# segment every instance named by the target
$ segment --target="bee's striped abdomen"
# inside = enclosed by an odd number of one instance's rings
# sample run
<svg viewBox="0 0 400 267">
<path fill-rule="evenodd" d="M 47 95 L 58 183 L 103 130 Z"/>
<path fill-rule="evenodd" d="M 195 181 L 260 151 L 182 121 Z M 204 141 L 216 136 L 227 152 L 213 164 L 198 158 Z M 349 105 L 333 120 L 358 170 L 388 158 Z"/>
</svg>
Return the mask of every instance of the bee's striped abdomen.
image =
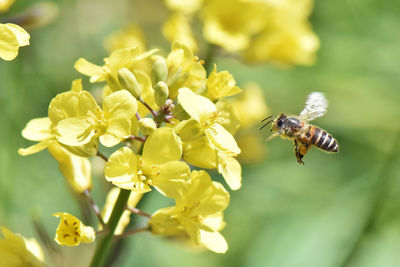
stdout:
<svg viewBox="0 0 400 267">
<path fill-rule="evenodd" d="M 310 126 L 307 131 L 306 136 L 307 140 L 312 144 L 318 147 L 319 148 L 324 150 L 328 152 L 339 152 L 339 146 L 336 140 L 328 133 L 324 130 L 314 126 Z"/>
</svg>

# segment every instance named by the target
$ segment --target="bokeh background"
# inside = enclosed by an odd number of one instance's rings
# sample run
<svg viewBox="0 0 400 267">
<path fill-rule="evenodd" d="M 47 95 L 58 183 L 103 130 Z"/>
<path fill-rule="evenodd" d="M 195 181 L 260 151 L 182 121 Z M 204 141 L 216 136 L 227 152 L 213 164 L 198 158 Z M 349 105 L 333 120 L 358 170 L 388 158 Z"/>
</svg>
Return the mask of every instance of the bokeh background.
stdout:
<svg viewBox="0 0 400 267">
<path fill-rule="evenodd" d="M 253 80 L 262 87 L 271 114 L 286 112 L 297 114 L 303 108 L 306 97 L 311 91 L 323 91 L 331 104 L 326 115 L 314 122 L 329 132 L 339 141 L 341 152 L 331 156 L 313 148 L 305 158 L 305 166 L 298 165 L 293 154 L 293 145 L 287 141 L 276 139 L 262 146 L 268 156 L 258 164 L 243 165 L 243 186 L 239 191 L 231 192 L 231 203 L 224 215 L 227 225 L 223 233 L 231 247 L 224 256 L 193 248 L 175 241 L 144 233 L 133 236 L 128 242 L 130 247 L 124 250 L 116 266 L 214 266 L 323 267 L 347 266 L 352 267 L 400 267 L 400 147 L 399 143 L 400 133 L 400 2 L 395 0 L 340 0 L 336 1 L 316 1 L 311 23 L 321 42 L 317 63 L 311 67 L 284 68 L 270 64 L 247 66 L 233 59 L 217 59 L 219 70 L 229 70 L 240 85 Z M 142 26 L 151 46 L 161 46 L 168 52 L 169 46 L 161 34 L 160 25 L 168 14 L 161 0 L 136 1 L 130 0 L 58 0 L 59 12 L 57 19 L 49 26 L 31 32 L 31 45 L 21 49 L 17 59 L 11 62 L 0 61 L 0 224 L 27 237 L 37 236 L 32 223 L 32 216 L 39 217 L 51 237 L 59 221 L 50 214 L 63 211 L 78 215 L 80 211 L 57 168 L 57 163 L 45 152 L 23 158 L 17 154 L 18 148 L 30 145 L 19 133 L 31 118 L 47 116 L 48 103 L 56 94 L 69 89 L 72 79 L 83 77 L 72 68 L 74 63 L 80 56 L 99 64 L 106 55 L 102 42 L 108 34 L 131 22 L 137 22 Z M 93 249 L 93 245 L 82 245 L 76 248 L 62 248 L 69 266 L 87 266 Z M 156 194 L 148 195 L 140 208 L 150 213 L 170 203 Z M 2 20 L 24 9 L 36 1 L 17 1 L 8 14 L 0 16 Z M 94 194 L 96 200 L 101 206 L 105 194 L 102 183 L 95 176 Z M 96 90 L 84 77 L 87 90 Z M 269 133 L 264 131 L 256 134 L 266 137 Z M 94 166 L 102 167 L 95 159 Z"/>
</svg>

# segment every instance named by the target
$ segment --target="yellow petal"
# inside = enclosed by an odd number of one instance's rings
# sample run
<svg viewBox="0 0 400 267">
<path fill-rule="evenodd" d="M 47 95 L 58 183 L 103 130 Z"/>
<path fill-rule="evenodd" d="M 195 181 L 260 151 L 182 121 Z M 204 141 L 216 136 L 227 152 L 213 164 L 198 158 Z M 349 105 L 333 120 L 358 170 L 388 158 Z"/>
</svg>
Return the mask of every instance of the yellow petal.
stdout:
<svg viewBox="0 0 400 267">
<path fill-rule="evenodd" d="M 0 0 L 0 12 L 6 12 L 15 1 L 16 0 Z"/>
<path fill-rule="evenodd" d="M 214 252 L 219 253 L 225 253 L 228 249 L 228 245 L 224 237 L 218 232 L 211 232 L 203 230 L 200 230 L 200 241 L 205 247 Z"/>
<path fill-rule="evenodd" d="M 87 76 L 90 76 L 90 82 L 95 82 L 104 81 L 105 79 L 105 72 L 102 67 L 94 64 L 90 62 L 83 58 L 79 58 L 75 63 L 74 68 L 79 72 Z"/>
<path fill-rule="evenodd" d="M 82 80 L 83 79 L 76 79 L 72 81 L 72 83 L 70 91 L 72 91 L 78 93 L 82 92 L 83 91 Z"/>
<path fill-rule="evenodd" d="M 221 151 L 236 154 L 240 154 L 240 149 L 237 144 L 233 136 L 223 127 L 219 124 L 218 123 L 214 123 L 205 130 L 205 133 L 208 139 L 213 146 L 217 149 Z"/>
<path fill-rule="evenodd" d="M 70 185 L 72 189 L 79 193 L 82 193 L 86 190 L 91 190 L 92 186 L 91 171 L 91 165 L 89 159 L 82 157 L 77 156 L 71 153 L 58 143 L 54 142 L 48 149 L 51 155 L 56 159 L 59 164 L 59 169 Z"/>
<path fill-rule="evenodd" d="M 29 34 L 19 26 L 12 24 L 0 24 L 0 58 L 7 60 L 13 60 L 17 56 L 18 52 L 20 46 L 29 45 Z"/>
<path fill-rule="evenodd" d="M 153 234 L 169 236 L 171 235 L 175 235 L 183 231 L 180 221 L 173 215 L 178 211 L 173 207 L 169 207 L 167 208 L 163 208 L 156 211 L 152 216 L 148 223 L 150 227 Z"/>
<path fill-rule="evenodd" d="M 22 136 L 27 139 L 33 141 L 42 141 L 48 139 L 54 138 L 55 136 L 52 123 L 48 117 L 43 117 L 45 118 L 40 118 L 34 119 L 28 122 L 28 123 L 22 131 Z"/>
<path fill-rule="evenodd" d="M 116 92 L 115 92 L 105 98 L 103 102 L 103 110 L 106 118 L 123 117 L 130 120 L 134 116 L 137 111 L 137 102 L 135 98 L 126 90 L 121 90 Z"/>
<path fill-rule="evenodd" d="M 69 146 L 79 146 L 87 144 L 92 141 L 92 139 L 98 135 L 97 131 L 92 125 L 87 117 L 75 117 L 69 118 L 63 120 L 58 123 L 57 128 L 57 139 L 59 142 Z"/>
<path fill-rule="evenodd" d="M 199 9 L 201 7 L 203 0 L 165 0 L 167 7 L 173 10 L 178 11 L 184 13 L 192 13 Z"/>
<path fill-rule="evenodd" d="M 217 167 L 217 154 L 215 149 L 209 145 L 208 141 L 204 136 L 193 141 L 189 142 L 183 144 L 183 159 L 188 163 L 195 166 L 202 168 L 213 169 Z"/>
<path fill-rule="evenodd" d="M 183 195 L 185 190 L 188 186 L 190 174 L 190 168 L 185 162 L 181 161 L 172 161 L 159 165 L 156 169 L 156 173 L 148 177 L 152 179 L 153 185 L 159 191 L 166 196 L 172 198 L 177 198 Z"/>
<path fill-rule="evenodd" d="M 199 122 L 193 119 L 187 119 L 189 120 L 182 121 L 177 125 L 176 125 L 175 129 L 178 134 L 181 138 L 183 142 L 190 142 L 199 139 L 203 134 L 204 136 L 204 130 Z"/>
<path fill-rule="evenodd" d="M 30 35 L 21 27 L 15 24 L 9 23 L 6 24 L 6 25 L 8 29 L 9 29 L 13 32 L 16 37 L 18 41 L 19 46 L 25 46 L 29 45 L 29 43 Z"/>
<path fill-rule="evenodd" d="M 191 117 L 200 122 L 205 122 L 212 114 L 217 112 L 216 105 L 208 99 L 202 96 L 196 94 L 188 88 L 181 88 L 178 92 L 178 100 L 184 109 Z"/>
<path fill-rule="evenodd" d="M 107 122 L 107 127 L 106 132 L 102 135 L 99 137 L 100 141 L 104 146 L 108 147 L 112 147 L 118 144 L 130 136 L 131 132 L 131 119 L 129 119 L 125 117 L 117 117 L 115 118 L 109 119 Z"/>
<path fill-rule="evenodd" d="M 218 101 L 216 105 L 218 110 L 218 117 L 223 120 L 220 123 L 227 131 L 233 135 L 234 135 L 241 125 L 241 121 L 240 121 L 238 113 L 236 110 L 236 106 L 229 100 L 222 99 Z M 249 109 L 252 107 L 246 107 Z M 246 109 L 244 112 L 247 113 Z M 265 115 L 267 113 L 264 113 L 264 117 Z"/>
<path fill-rule="evenodd" d="M 222 174 L 225 180 L 229 186 L 232 190 L 236 190 L 240 188 L 241 186 L 242 175 L 241 172 L 241 166 L 239 162 L 234 158 L 230 156 L 223 152 L 219 152 L 218 155 L 218 172 Z"/>
<path fill-rule="evenodd" d="M 86 116 L 90 115 L 98 118 L 101 116 L 101 110 L 93 96 L 89 92 L 85 91 L 77 92 L 73 91 L 70 91 L 59 94 L 51 100 L 48 111 L 49 119 L 55 124 L 64 119 L 74 117 Z"/>
<path fill-rule="evenodd" d="M 163 127 L 155 130 L 147 139 L 144 145 L 143 152 L 143 163 L 150 165 L 156 165 L 164 163 L 171 161 L 176 161 L 181 159 L 182 153 L 182 143 L 179 137 L 177 136 L 172 128 Z"/>
<path fill-rule="evenodd" d="M 45 149 L 54 142 L 57 142 L 54 140 L 45 140 L 47 141 L 42 141 L 38 143 L 27 148 L 21 148 L 18 150 L 18 154 L 25 156 L 37 153 Z"/>
<path fill-rule="evenodd" d="M 43 253 L 41 248 L 37 246 L 37 247 L 33 249 L 32 242 L 26 241 L 23 237 L 18 234 L 13 233 L 5 227 L 1 227 L 2 235 L 3 233 L 4 238 L 0 238 L 0 262 L 1 266 L 8 266 L 12 267 L 17 266 L 45 267 L 46 265 L 44 264 L 40 254 Z"/>
</svg>

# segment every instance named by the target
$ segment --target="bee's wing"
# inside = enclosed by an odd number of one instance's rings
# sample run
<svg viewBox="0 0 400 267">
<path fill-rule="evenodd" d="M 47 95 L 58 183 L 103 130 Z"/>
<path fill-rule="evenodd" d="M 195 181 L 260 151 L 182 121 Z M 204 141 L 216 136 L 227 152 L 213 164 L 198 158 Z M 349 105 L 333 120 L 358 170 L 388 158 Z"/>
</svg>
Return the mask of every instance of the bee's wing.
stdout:
<svg viewBox="0 0 400 267">
<path fill-rule="evenodd" d="M 301 120 L 310 121 L 318 117 L 322 116 L 327 112 L 327 108 L 328 104 L 326 99 L 323 93 L 319 92 L 314 92 L 310 94 L 309 94 L 308 98 L 306 102 L 306 105 L 302 112 L 301 112 L 299 116 Z"/>
</svg>

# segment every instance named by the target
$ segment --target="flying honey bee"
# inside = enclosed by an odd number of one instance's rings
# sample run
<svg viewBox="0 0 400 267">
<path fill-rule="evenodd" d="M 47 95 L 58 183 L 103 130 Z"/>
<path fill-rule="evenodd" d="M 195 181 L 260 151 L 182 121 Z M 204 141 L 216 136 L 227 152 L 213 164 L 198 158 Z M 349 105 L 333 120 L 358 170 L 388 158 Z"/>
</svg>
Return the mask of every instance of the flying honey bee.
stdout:
<svg viewBox="0 0 400 267">
<path fill-rule="evenodd" d="M 327 152 L 332 152 L 334 153 L 339 152 L 339 146 L 336 140 L 328 133 L 319 127 L 308 124 L 309 121 L 322 116 L 327 112 L 327 101 L 324 95 L 319 92 L 314 92 L 309 94 L 305 107 L 299 116 L 282 114 L 275 118 L 272 115 L 266 118 L 261 122 L 267 122 L 259 129 L 261 130 L 271 122 L 271 129 L 272 135 L 265 141 L 268 141 L 280 135 L 282 139 L 294 140 L 294 151 L 298 164 L 304 164 L 303 158 L 312 145 L 316 146 L 318 148 Z"/>
</svg>

